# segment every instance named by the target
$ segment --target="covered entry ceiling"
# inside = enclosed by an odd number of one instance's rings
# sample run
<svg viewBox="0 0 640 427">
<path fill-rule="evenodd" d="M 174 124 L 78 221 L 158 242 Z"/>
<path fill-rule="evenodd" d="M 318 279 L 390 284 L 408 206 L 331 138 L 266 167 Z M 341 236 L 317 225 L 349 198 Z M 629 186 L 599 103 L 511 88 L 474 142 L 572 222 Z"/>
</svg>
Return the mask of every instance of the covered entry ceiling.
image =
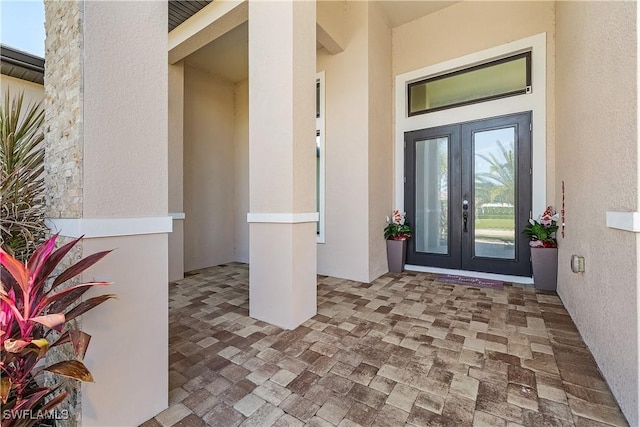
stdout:
<svg viewBox="0 0 640 427">
<path fill-rule="evenodd" d="M 391 27 L 393 28 L 404 24 L 452 5 L 459 2 L 461 0 L 447 0 L 443 1 L 425 0 L 385 0 L 383 1 L 375 1 L 380 7 L 387 18 Z"/>
<path fill-rule="evenodd" d="M 185 21 L 204 7 L 209 4 L 213 0 L 168 0 L 168 30 L 169 32 Z"/>
<path fill-rule="evenodd" d="M 232 30 L 185 58 L 186 63 L 232 82 L 237 82 L 248 78 L 248 25 L 245 23 Z M 401 0 L 386 0 L 382 1 L 371 1 L 378 5 L 386 17 L 391 27 L 396 27 L 437 11 L 459 2 L 461 0 L 450 0 L 442 1 L 420 0 L 407 1 Z M 170 31 L 209 4 L 212 0 L 193 1 L 169 0 L 169 31 Z"/>
<path fill-rule="evenodd" d="M 389 20 L 391 27 L 395 27 L 411 21 L 459 2 L 460 0 L 446 0 L 440 1 L 424 0 L 420 1 L 390 0 L 384 0 L 380 1 L 375 1 L 380 7 Z M 172 30 L 211 2 L 213 0 L 168 0 L 168 31 Z"/>
<path fill-rule="evenodd" d="M 185 62 L 191 65 L 232 82 L 235 83 L 248 78 L 248 23 L 245 22 L 212 42 L 206 45 L 192 54 L 185 58 Z"/>
</svg>

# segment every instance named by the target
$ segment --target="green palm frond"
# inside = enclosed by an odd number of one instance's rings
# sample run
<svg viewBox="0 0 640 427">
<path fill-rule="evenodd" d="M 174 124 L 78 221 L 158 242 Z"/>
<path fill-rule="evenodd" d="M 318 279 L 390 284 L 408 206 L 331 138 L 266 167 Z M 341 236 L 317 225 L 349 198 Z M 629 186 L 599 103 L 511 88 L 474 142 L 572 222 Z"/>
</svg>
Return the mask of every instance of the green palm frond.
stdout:
<svg viewBox="0 0 640 427">
<path fill-rule="evenodd" d="M 476 154 L 476 156 L 484 160 L 489 164 L 490 172 L 476 174 L 476 183 L 477 191 L 479 191 L 487 202 L 493 202 L 514 203 L 515 187 L 516 180 L 515 177 L 515 159 L 513 147 L 506 148 L 500 140 L 496 141 L 503 159 L 499 159 L 492 153 L 488 155 Z"/>
<path fill-rule="evenodd" d="M 23 108 L 24 94 L 12 98 L 8 90 L 4 100 L 0 107 L 0 246 L 17 258 L 24 261 L 32 250 L 44 241 L 47 229 L 44 223 L 45 212 L 44 155 L 43 132 L 44 112 L 40 103 L 29 105 Z"/>
</svg>

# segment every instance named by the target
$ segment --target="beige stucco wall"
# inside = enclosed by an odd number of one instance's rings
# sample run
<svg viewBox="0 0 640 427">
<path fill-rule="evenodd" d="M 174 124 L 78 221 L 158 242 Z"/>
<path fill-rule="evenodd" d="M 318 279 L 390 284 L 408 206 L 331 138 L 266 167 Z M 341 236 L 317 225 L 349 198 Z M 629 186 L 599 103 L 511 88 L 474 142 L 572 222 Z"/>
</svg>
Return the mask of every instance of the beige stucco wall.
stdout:
<svg viewBox="0 0 640 427">
<path fill-rule="evenodd" d="M 234 142 L 234 204 L 234 242 L 235 248 L 234 261 L 249 263 L 249 225 L 247 221 L 247 214 L 249 210 L 249 94 L 248 79 L 236 84 L 234 88 L 235 94 L 235 115 L 233 144 Z"/>
<path fill-rule="evenodd" d="M 12 98 L 24 92 L 23 105 L 23 112 L 27 106 L 38 103 L 43 101 L 44 97 L 44 86 L 39 84 L 19 79 L 2 74 L 0 74 L 0 101 L 4 103 L 6 92 L 9 91 Z"/>
<path fill-rule="evenodd" d="M 393 29 L 393 73 L 396 75 L 459 57 L 511 41 L 521 39 L 544 31 L 553 32 L 554 26 L 554 2 L 536 1 L 463 1 Z"/>
<path fill-rule="evenodd" d="M 196 68 L 187 65 L 184 81 L 170 80 L 171 85 L 182 84 L 185 89 L 184 120 L 184 153 L 174 153 L 176 159 L 180 159 L 180 165 L 170 164 L 171 180 L 181 181 L 184 172 L 184 186 L 170 181 L 170 212 L 186 212 L 185 221 L 174 221 L 174 229 L 169 239 L 170 261 L 170 270 L 178 271 L 179 263 L 180 251 L 183 247 L 184 271 L 188 271 L 232 261 L 249 263 L 249 225 L 246 218 L 249 210 L 248 79 L 234 85 Z M 184 189 L 184 205 L 181 203 Z"/>
<path fill-rule="evenodd" d="M 184 263 L 187 271 L 234 261 L 234 189 L 235 185 L 234 172 L 234 88 L 232 84 L 191 66 L 185 65 L 184 127 L 184 210 L 186 217 L 184 223 Z"/>
<path fill-rule="evenodd" d="M 169 78 L 168 89 L 168 106 L 169 118 L 168 135 L 169 139 L 168 148 L 168 156 L 169 160 L 168 171 L 168 206 L 169 212 L 179 213 L 183 211 L 183 157 L 184 145 L 183 141 L 184 135 L 184 61 L 176 64 L 168 66 L 168 74 Z"/>
<path fill-rule="evenodd" d="M 392 32 L 384 16 L 376 4 L 371 3 L 369 7 L 369 21 L 368 25 L 369 37 L 368 59 L 369 77 L 368 85 L 369 89 L 369 148 L 368 152 L 369 220 L 369 279 L 373 280 L 388 271 L 386 256 L 386 243 L 383 237 L 383 230 L 386 216 L 391 214 L 390 209 L 392 205 L 393 187 L 393 148 L 392 115 L 393 106 L 391 69 L 392 65 Z"/>
<path fill-rule="evenodd" d="M 316 6 L 314 2 L 295 2 L 249 2 L 249 9 L 249 165 L 250 207 L 252 218 L 250 225 L 250 251 L 251 267 L 249 285 L 249 310 L 252 317 L 286 328 L 294 328 L 316 314 L 316 242 L 315 223 L 304 215 L 315 212 L 316 156 L 314 132 L 315 89 Z"/>
<path fill-rule="evenodd" d="M 183 158 L 184 146 L 183 142 L 184 130 L 184 62 L 180 61 L 176 64 L 168 66 L 168 112 L 169 116 L 168 137 L 168 208 L 170 214 L 183 214 Z M 184 220 L 179 218 L 173 220 L 173 231 L 168 235 L 169 265 L 169 280 L 174 281 L 184 278 Z"/>
<path fill-rule="evenodd" d="M 346 0 L 316 0 L 316 17 L 317 19 L 316 34 L 317 41 L 333 53 L 340 52 L 344 47 L 346 43 L 345 36 L 344 13 Z"/>
<path fill-rule="evenodd" d="M 547 32 L 547 101 L 546 106 L 547 156 L 547 200 L 552 203 L 555 199 L 555 105 L 554 101 L 555 85 L 555 2 L 542 1 L 464 1 L 393 29 L 393 76 L 422 68 L 541 33 Z"/>
<path fill-rule="evenodd" d="M 85 217 L 97 217 L 166 216 L 167 212 L 167 89 L 166 36 L 157 25 L 167 14 L 166 6 L 156 5 L 157 14 L 143 19 L 138 16 L 149 14 L 149 6 L 142 2 L 129 2 L 126 7 L 118 2 L 84 2 L 85 22 L 91 23 L 84 33 L 84 69 L 84 135 L 83 212 Z M 142 165 L 159 165 L 147 171 Z M 135 28 L 135 34 L 141 36 L 133 38 L 130 28 Z M 117 33 L 114 28 L 127 29 Z M 97 50 L 90 46 L 101 46 Z"/>
<path fill-rule="evenodd" d="M 369 282 L 369 225 L 368 148 L 369 144 L 368 81 L 368 2 L 348 2 L 346 6 L 345 29 L 346 48 L 342 53 L 331 55 L 321 48 L 317 54 L 317 71 L 325 71 L 326 103 L 326 171 L 325 192 L 326 214 L 325 243 L 317 245 L 318 273 Z"/>
<path fill-rule="evenodd" d="M 117 233 L 109 225 L 117 224 L 121 218 L 140 217 L 167 217 L 167 162 L 167 43 L 166 38 L 167 4 L 159 2 L 86 2 L 47 2 L 47 97 L 51 130 L 47 140 L 48 162 L 49 181 L 60 186 L 49 190 L 52 218 L 78 218 L 101 223 L 105 234 Z M 168 397 L 168 350 L 167 233 L 142 235 L 133 230 L 132 235 L 116 237 L 86 236 L 82 244 L 82 256 L 102 250 L 115 249 L 108 257 L 82 276 L 84 280 L 103 280 L 115 282 L 110 290 L 119 297 L 82 316 L 82 329 L 93 337 L 84 361 L 97 382 L 82 385 L 82 426 L 115 426 L 138 425 L 166 408 Z M 64 151 L 56 155 L 62 138 Z M 136 399 L 131 398 L 132 383 L 136 390 Z M 79 227 L 83 221 L 68 220 Z"/>
<path fill-rule="evenodd" d="M 171 282 L 185 278 L 184 277 L 184 220 L 174 219 L 172 222 L 172 230 L 168 237 L 168 280 Z"/>
<path fill-rule="evenodd" d="M 82 317 L 83 330 L 93 336 L 84 360 L 93 375 L 95 383 L 82 383 L 82 426 L 128 426 L 139 425 L 167 408 L 168 390 L 168 300 L 167 275 L 167 234 L 153 235 L 117 237 L 83 240 L 84 256 L 107 249 L 116 249 L 82 275 L 83 281 L 112 281 L 114 285 L 88 291 L 87 297 L 110 293 L 117 294 L 117 299 L 109 300 Z"/>
<path fill-rule="evenodd" d="M 559 261 L 558 292 L 581 333 L 631 425 L 638 425 L 638 240 L 638 234 L 605 227 L 606 211 L 638 211 L 638 174 L 636 40 L 636 2 L 557 2 L 557 59 L 556 80 L 557 136 L 557 185 L 565 180 L 566 238 L 559 241 Z M 570 258 L 572 254 L 585 256 L 586 272 L 579 274 L 571 273 Z M 562 198 L 558 195 L 558 206 Z"/>
<path fill-rule="evenodd" d="M 249 6 L 249 89 L 252 96 L 249 109 L 250 113 L 250 208 L 252 213 L 306 213 L 315 211 L 315 173 L 309 173 L 315 170 L 315 139 L 313 134 L 309 135 L 309 129 L 315 129 L 315 102 L 307 104 L 301 101 L 316 95 L 312 85 L 298 84 L 309 69 L 313 72 L 313 63 L 305 60 L 308 54 L 313 58 L 314 50 L 308 51 L 309 44 L 315 49 L 315 31 L 301 31 L 297 27 L 311 12 L 315 23 L 315 7 L 310 11 L 304 2 L 272 2 L 254 6 L 254 19 L 277 20 L 268 24 L 259 23 L 255 28 L 251 25 L 252 10 Z M 251 64 L 262 60 L 263 68 L 257 73 Z M 272 26 L 262 34 L 262 25 Z M 290 16 L 296 18 L 291 22 L 284 20 Z M 271 166 L 266 174 L 264 165 Z M 278 19 L 283 21 L 278 28 Z"/>
</svg>

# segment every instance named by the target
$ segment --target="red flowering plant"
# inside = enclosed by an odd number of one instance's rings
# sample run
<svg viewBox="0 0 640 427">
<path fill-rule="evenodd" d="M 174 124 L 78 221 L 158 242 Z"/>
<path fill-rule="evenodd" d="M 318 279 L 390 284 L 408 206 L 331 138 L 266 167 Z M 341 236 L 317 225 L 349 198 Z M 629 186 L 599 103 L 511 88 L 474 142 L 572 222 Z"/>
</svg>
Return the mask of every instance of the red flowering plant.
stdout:
<svg viewBox="0 0 640 427">
<path fill-rule="evenodd" d="M 524 229 L 523 234 L 529 236 L 531 240 L 528 245 L 531 247 L 544 247 L 553 248 L 557 247 L 557 241 L 555 237 L 558 227 L 557 223 L 558 219 L 558 213 L 553 214 L 551 206 L 549 205 L 537 221 L 532 218 L 529 219 L 529 225 Z"/>
<path fill-rule="evenodd" d="M 411 236 L 412 232 L 406 220 L 406 213 L 398 211 L 397 209 L 393 211 L 392 218 L 386 217 L 387 224 L 384 229 L 384 235 L 385 239 L 390 240 L 408 240 Z"/>
<path fill-rule="evenodd" d="M 93 381 L 91 374 L 82 361 L 91 337 L 82 331 L 71 326 L 68 322 L 114 296 L 102 295 L 79 301 L 84 293 L 91 287 L 109 285 L 109 282 L 92 282 L 73 285 L 61 290 L 61 285 L 75 277 L 107 255 L 110 251 L 100 252 L 86 257 L 57 275 L 53 274 L 54 270 L 66 255 L 80 239 L 75 240 L 55 250 L 55 242 L 58 235 L 54 235 L 34 251 L 27 263 L 23 264 L 4 250 L 0 248 L 0 398 L 3 410 L 1 427 L 32 425 L 36 422 L 23 414 L 40 414 L 51 410 L 63 401 L 68 393 L 42 386 L 38 378 L 43 370 L 82 381 Z M 44 359 L 49 349 L 63 344 L 71 344 L 75 358 L 48 365 Z"/>
</svg>

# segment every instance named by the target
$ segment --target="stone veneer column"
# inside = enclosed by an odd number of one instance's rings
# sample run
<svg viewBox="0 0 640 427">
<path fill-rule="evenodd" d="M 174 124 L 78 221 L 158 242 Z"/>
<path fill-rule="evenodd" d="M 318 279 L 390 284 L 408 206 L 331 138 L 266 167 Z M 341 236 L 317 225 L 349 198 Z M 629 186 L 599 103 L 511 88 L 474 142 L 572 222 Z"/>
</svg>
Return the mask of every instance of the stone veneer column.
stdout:
<svg viewBox="0 0 640 427">
<path fill-rule="evenodd" d="M 45 68 L 45 96 L 44 100 L 45 118 L 45 174 L 47 218 L 82 218 L 82 151 L 83 131 L 82 110 L 82 75 L 83 71 L 82 54 L 83 37 L 82 30 L 83 10 L 82 3 L 73 1 L 67 2 L 45 1 L 46 28 L 45 51 L 48 64 Z M 81 390 L 78 383 L 71 381 L 65 381 L 70 395 L 60 408 L 66 410 L 71 418 L 64 420 L 58 420 L 58 424 L 62 427 L 80 425 L 82 421 Z M 74 360 L 73 350 L 67 346 L 62 346 L 48 353 L 47 362 L 51 364 L 64 360 Z M 82 242 L 79 242 L 63 261 L 58 272 L 81 259 L 82 255 Z M 51 374 L 46 374 L 45 381 L 48 385 L 52 386 L 64 380 Z M 71 241 L 71 237 L 62 236 L 58 240 L 60 246 Z M 75 323 L 75 327 L 81 327 L 79 318 Z"/>
<path fill-rule="evenodd" d="M 85 235 L 81 246 L 69 262 L 105 249 L 116 249 L 82 276 L 82 281 L 101 280 L 115 282 L 109 289 L 91 290 L 87 296 L 113 292 L 119 299 L 108 301 L 82 317 L 82 328 L 93 337 L 84 360 L 96 382 L 82 384 L 81 407 L 73 407 L 74 423 L 90 426 L 137 426 L 168 406 L 168 257 L 167 234 L 171 229 L 171 219 L 168 215 L 167 97 L 167 2 L 45 1 L 46 30 L 45 115 L 47 207 L 51 226 L 67 239 Z"/>
<path fill-rule="evenodd" d="M 250 316 L 287 328 L 295 328 L 315 314 L 317 309 L 316 242 L 315 171 L 315 105 L 316 1 L 287 1 L 278 2 L 260 1 L 249 1 L 249 94 L 250 214 Z"/>
<path fill-rule="evenodd" d="M 63 2 L 45 1 L 46 27 L 46 37 L 45 44 L 47 64 L 45 68 L 45 138 L 47 148 L 45 154 L 47 212 L 48 218 L 80 218 L 82 214 L 82 135 L 83 131 L 82 108 L 82 94 L 81 90 L 83 69 L 82 54 L 83 39 L 82 30 L 82 3 L 75 1 Z"/>
</svg>

